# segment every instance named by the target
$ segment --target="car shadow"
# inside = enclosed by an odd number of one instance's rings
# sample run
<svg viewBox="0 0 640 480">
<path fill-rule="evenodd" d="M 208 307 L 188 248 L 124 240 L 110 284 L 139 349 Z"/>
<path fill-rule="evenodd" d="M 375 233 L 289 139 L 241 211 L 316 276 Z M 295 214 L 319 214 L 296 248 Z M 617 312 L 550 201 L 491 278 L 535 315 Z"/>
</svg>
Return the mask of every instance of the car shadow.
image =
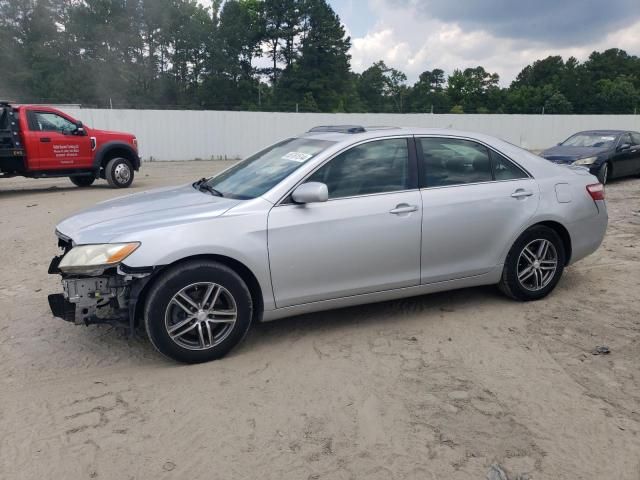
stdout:
<svg viewBox="0 0 640 480">
<path fill-rule="evenodd" d="M 296 337 L 333 330 L 360 328 L 373 328 L 387 325 L 392 322 L 401 329 L 403 324 L 414 323 L 416 316 L 426 316 L 431 321 L 439 321 L 448 313 L 452 313 L 486 301 L 496 301 L 513 302 L 501 294 L 495 286 L 483 286 L 457 290 L 434 293 L 394 300 L 305 314 L 253 325 L 246 340 L 241 348 L 232 352 L 231 355 L 242 354 L 243 349 L 249 350 L 261 343 L 277 343 L 290 341 L 291 335 Z M 286 338 L 282 333 L 287 333 Z"/>
</svg>

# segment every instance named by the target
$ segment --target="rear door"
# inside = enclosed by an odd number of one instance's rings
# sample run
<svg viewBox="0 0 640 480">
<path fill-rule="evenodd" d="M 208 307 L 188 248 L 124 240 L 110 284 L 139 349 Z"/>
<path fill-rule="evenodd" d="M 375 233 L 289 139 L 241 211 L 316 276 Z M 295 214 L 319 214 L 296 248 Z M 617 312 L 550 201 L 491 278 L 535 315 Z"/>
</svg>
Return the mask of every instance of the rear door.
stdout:
<svg viewBox="0 0 640 480">
<path fill-rule="evenodd" d="M 306 180 L 325 183 L 329 192 L 328 202 L 299 205 L 288 202 L 275 206 L 270 212 L 268 222 L 268 245 L 272 282 L 277 308 L 306 303 L 417 285 L 420 281 L 421 197 L 417 186 L 417 169 L 413 139 L 401 138 L 390 138 L 367 142 L 353 147 L 328 161 Z"/>
<path fill-rule="evenodd" d="M 75 123 L 65 116 L 51 111 L 29 110 L 27 114 L 30 133 L 30 138 L 38 145 L 37 156 L 35 166 L 31 157 L 30 164 L 40 170 L 77 169 L 92 168 L 92 160 L 91 141 L 84 131 L 77 130 Z"/>
<path fill-rule="evenodd" d="M 502 261 L 502 256 L 537 209 L 539 194 L 537 183 L 524 170 L 502 155 L 475 141 L 449 137 L 425 137 L 417 139 L 423 209 L 421 268 L 421 282 L 425 284 L 480 275 L 488 272 Z"/>
</svg>

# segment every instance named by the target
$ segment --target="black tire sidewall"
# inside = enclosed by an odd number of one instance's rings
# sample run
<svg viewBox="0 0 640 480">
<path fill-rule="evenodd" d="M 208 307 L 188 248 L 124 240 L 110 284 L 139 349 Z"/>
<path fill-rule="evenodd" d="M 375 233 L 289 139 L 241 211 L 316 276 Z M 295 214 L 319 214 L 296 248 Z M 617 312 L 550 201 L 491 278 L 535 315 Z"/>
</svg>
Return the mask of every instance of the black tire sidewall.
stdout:
<svg viewBox="0 0 640 480">
<path fill-rule="evenodd" d="M 107 164 L 105 170 L 105 177 L 108 181 L 109 185 L 115 188 L 126 188 L 130 186 L 133 182 L 134 178 L 134 171 L 132 163 L 126 158 L 118 157 L 110 160 Z M 128 182 L 124 183 L 119 183 L 115 176 L 115 168 L 120 164 L 126 164 L 130 171 L 130 176 Z"/>
<path fill-rule="evenodd" d="M 144 323 L 147 334 L 154 347 L 162 354 L 176 361 L 187 363 L 199 363 L 217 359 L 225 355 L 243 339 L 251 324 L 253 309 L 251 295 L 246 285 L 239 275 L 224 265 L 213 262 L 191 262 L 178 266 L 162 274 L 154 283 L 147 297 L 144 312 Z M 210 349 L 202 351 L 193 351 L 180 346 L 171 339 L 165 327 L 165 312 L 171 298 L 181 289 L 196 282 L 214 282 L 226 288 L 234 298 L 238 314 L 236 322 L 232 331 L 222 343 Z"/>
<path fill-rule="evenodd" d="M 607 162 L 604 162 L 600 167 L 598 171 L 597 177 L 600 182 L 605 186 L 608 180 L 610 168 Z M 607 170 L 606 175 L 605 174 L 605 169 Z"/>
<path fill-rule="evenodd" d="M 564 246 L 560 237 L 553 229 L 541 225 L 533 227 L 523 233 L 516 241 L 508 254 L 503 273 L 503 282 L 507 283 L 508 288 L 512 296 L 523 301 L 537 300 L 545 297 L 554 290 L 562 275 L 566 261 L 566 255 Z M 536 239 L 545 239 L 551 241 L 556 249 L 558 260 L 558 267 L 551 282 L 541 290 L 537 291 L 532 291 L 523 287 L 517 277 L 517 266 L 520 255 L 525 246 Z"/>
</svg>

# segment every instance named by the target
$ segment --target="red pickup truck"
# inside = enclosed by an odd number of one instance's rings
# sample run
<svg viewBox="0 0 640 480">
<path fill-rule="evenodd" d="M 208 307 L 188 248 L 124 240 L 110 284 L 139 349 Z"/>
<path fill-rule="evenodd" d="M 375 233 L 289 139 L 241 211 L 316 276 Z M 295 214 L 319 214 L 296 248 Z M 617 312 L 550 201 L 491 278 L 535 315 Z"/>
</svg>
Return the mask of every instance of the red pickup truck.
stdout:
<svg viewBox="0 0 640 480">
<path fill-rule="evenodd" d="M 130 134 L 93 129 L 85 126 L 81 122 L 54 108 L 35 105 L 11 105 L 6 102 L 0 102 L 0 177 L 24 176 L 34 178 L 67 177 L 78 187 L 88 187 L 98 178 L 106 179 L 110 186 L 117 188 L 129 187 L 134 180 L 134 172 L 139 170 L 140 162 L 136 137 Z"/>
</svg>

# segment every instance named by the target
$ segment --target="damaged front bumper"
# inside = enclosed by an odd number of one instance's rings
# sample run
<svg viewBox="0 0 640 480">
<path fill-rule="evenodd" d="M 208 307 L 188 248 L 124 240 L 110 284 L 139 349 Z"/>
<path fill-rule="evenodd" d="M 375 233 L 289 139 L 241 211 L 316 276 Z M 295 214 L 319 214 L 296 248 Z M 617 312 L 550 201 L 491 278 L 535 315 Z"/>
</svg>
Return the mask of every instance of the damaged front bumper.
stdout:
<svg viewBox="0 0 640 480">
<path fill-rule="evenodd" d="M 70 248 L 62 239 L 60 246 L 65 250 L 63 254 L 54 258 L 50 265 L 48 273 L 62 275 L 62 293 L 48 295 L 49 306 L 53 315 L 66 321 L 79 325 L 102 324 L 115 324 L 128 327 L 133 331 L 135 324 L 135 317 L 136 307 L 140 293 L 150 278 L 151 271 L 143 269 L 129 270 L 123 265 L 102 270 L 90 272 L 86 274 L 66 274 L 58 268 L 60 261 Z"/>
</svg>

